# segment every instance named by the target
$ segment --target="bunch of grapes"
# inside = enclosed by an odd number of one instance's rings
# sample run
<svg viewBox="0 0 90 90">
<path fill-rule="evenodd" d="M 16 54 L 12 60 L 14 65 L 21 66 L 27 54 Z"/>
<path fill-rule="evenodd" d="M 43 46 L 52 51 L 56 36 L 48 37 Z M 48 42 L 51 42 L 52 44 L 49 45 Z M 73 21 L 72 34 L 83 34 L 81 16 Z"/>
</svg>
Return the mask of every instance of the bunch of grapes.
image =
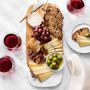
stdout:
<svg viewBox="0 0 90 90">
<path fill-rule="evenodd" d="M 45 29 L 40 26 L 36 26 L 38 27 L 34 27 L 33 30 L 34 35 L 36 39 L 40 41 L 42 43 L 46 43 L 50 41 L 51 39 L 49 31 Z"/>
</svg>

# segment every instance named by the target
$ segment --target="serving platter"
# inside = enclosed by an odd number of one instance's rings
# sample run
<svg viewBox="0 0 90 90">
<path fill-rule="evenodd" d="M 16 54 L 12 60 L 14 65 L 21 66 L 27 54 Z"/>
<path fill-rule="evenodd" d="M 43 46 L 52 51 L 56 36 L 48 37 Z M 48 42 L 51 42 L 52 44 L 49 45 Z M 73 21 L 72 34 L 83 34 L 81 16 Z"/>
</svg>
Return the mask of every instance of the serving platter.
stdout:
<svg viewBox="0 0 90 90">
<path fill-rule="evenodd" d="M 32 66 L 31 68 L 32 64 L 30 67 L 30 63 L 31 65 L 33 60 L 29 58 L 31 57 L 28 55 L 32 52 L 28 53 L 30 47 L 31 48 L 33 46 L 32 44 L 34 40 L 33 38 L 32 42 L 30 41 L 29 40 L 33 37 L 31 36 L 32 32 L 31 29 L 32 31 L 32 27 L 29 25 L 28 20 L 27 18 L 26 21 L 26 42 L 27 46 L 26 44 L 27 59 L 27 64 L 30 70 L 30 72 L 28 74 L 28 79 L 31 84 L 36 87 L 54 87 L 60 84 L 63 89 L 65 88 L 68 83 L 70 75 L 70 74 L 67 67 L 66 63 L 66 59 L 64 58 L 63 49 L 63 44 L 62 39 L 59 40 L 58 37 L 59 35 L 58 35 L 55 37 L 54 38 L 52 34 L 51 38 L 52 36 L 52 40 L 48 42 L 50 44 L 45 43 L 47 44 L 44 44 L 44 45 L 46 49 L 53 48 L 50 46 L 55 46 L 56 48 L 57 44 L 57 41 L 59 45 L 58 48 L 60 48 L 56 50 L 60 50 L 56 53 L 60 52 L 58 53 L 62 54 L 63 58 L 65 62 L 64 62 L 65 64 L 62 70 L 61 70 L 57 72 L 56 72 L 47 79 L 45 81 L 41 81 L 35 78 L 33 78 L 32 69 L 31 70 Z M 42 11 L 42 7 L 43 9 L 47 7 L 46 6 L 45 4 L 46 4 L 51 7 L 54 6 L 52 7 L 57 8 L 57 5 L 52 3 L 45 3 L 39 8 L 41 9 L 38 9 L 34 12 L 40 13 L 42 17 L 43 15 L 44 17 L 44 12 Z M 33 5 L 32 5 L 28 8 L 27 13 L 27 15 L 30 15 L 32 13 Z M 63 16 L 62 16 L 61 12 L 59 12 L 61 15 L 61 17 L 62 19 L 60 19 L 62 23 Z M 53 53 L 57 51 L 55 51 L 51 52 L 52 50 L 49 51 L 48 49 L 49 54 L 50 53 Z M 36 66 L 40 66 L 39 64 Z M 38 45 L 37 48 L 39 48 Z M 57 15 L 56 17 L 58 17 Z M 60 35 L 62 36 L 62 34 Z M 62 24 L 61 25 L 62 27 Z M 60 38 L 62 37 L 59 37 Z"/>
<path fill-rule="evenodd" d="M 90 24 L 89 20 L 90 20 L 89 18 L 84 19 L 80 18 L 82 19 L 76 19 L 74 20 L 65 27 L 64 28 L 64 36 L 67 43 L 72 49 L 79 53 L 90 53 L 90 46 L 88 46 L 80 47 L 78 43 L 72 40 L 72 34 L 79 29 L 82 28 L 86 27 L 89 28 L 90 31 Z"/>
</svg>

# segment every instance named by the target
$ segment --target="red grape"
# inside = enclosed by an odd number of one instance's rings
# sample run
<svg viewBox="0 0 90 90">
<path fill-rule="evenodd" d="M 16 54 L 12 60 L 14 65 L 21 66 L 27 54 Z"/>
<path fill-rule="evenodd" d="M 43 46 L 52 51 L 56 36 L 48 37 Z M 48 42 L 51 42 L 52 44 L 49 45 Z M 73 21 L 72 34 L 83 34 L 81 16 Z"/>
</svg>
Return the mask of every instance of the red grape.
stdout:
<svg viewBox="0 0 90 90">
<path fill-rule="evenodd" d="M 44 37 L 44 40 L 47 41 L 48 41 L 48 37 Z"/>
<path fill-rule="evenodd" d="M 43 29 L 43 31 L 45 34 L 47 30 L 45 29 Z"/>
<path fill-rule="evenodd" d="M 41 33 L 42 33 L 42 29 L 38 29 L 38 32 Z"/>
<path fill-rule="evenodd" d="M 47 34 L 44 32 L 42 32 L 42 36 L 45 36 Z"/>
<path fill-rule="evenodd" d="M 45 38 L 42 36 L 39 38 L 42 40 Z"/>
</svg>

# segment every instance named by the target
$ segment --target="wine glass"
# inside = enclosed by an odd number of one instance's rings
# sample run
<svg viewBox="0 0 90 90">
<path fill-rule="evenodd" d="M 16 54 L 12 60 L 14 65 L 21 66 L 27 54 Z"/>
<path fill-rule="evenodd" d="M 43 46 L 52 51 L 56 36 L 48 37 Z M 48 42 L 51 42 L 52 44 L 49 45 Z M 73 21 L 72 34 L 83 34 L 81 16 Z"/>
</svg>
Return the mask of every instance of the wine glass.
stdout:
<svg viewBox="0 0 90 90">
<path fill-rule="evenodd" d="M 69 0 L 68 4 L 67 5 L 67 9 L 72 13 L 76 13 L 81 11 L 81 9 L 83 9 L 85 5 L 83 1 L 81 0 Z"/>
<path fill-rule="evenodd" d="M 15 62 L 13 58 L 11 56 L 5 55 L 6 56 L 2 56 L 0 59 L 0 75 L 4 76 L 8 76 L 12 74 L 13 72 L 14 74 L 15 68 Z"/>
<path fill-rule="evenodd" d="M 21 38 L 15 34 L 9 33 L 11 34 L 7 34 L 4 38 L 4 42 L 5 46 L 9 49 L 7 50 L 12 50 L 20 47 L 21 45 Z"/>
<path fill-rule="evenodd" d="M 82 17 L 90 17 L 89 8 L 86 3 L 86 0 L 68 0 L 67 6 L 67 10 L 74 15 Z"/>
</svg>

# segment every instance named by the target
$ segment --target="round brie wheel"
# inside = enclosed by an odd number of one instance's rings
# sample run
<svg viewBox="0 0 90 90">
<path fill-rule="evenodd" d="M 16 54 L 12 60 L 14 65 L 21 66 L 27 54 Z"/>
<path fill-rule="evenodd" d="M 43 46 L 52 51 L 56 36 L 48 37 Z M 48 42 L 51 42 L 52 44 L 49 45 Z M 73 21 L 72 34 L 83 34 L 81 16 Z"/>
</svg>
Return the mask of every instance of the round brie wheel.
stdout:
<svg viewBox="0 0 90 90">
<path fill-rule="evenodd" d="M 35 12 L 31 13 L 29 16 L 28 14 L 27 20 L 28 24 L 34 27 L 37 26 L 38 26 L 43 22 L 43 18 L 39 13 Z"/>
</svg>

